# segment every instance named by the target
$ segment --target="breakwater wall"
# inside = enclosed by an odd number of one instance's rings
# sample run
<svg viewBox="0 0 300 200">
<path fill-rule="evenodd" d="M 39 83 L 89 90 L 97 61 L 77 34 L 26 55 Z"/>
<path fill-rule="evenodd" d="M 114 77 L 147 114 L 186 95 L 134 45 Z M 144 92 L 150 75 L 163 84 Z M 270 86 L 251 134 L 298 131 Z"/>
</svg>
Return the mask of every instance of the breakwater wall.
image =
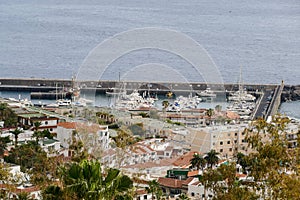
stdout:
<svg viewBox="0 0 300 200">
<path fill-rule="evenodd" d="M 0 91 L 18 91 L 41 92 L 48 92 L 50 91 L 61 90 L 65 88 L 70 88 L 74 87 L 79 84 L 73 80 L 69 79 L 50 79 L 28 78 L 0 78 Z M 132 85 L 139 88 L 152 91 L 160 92 L 165 92 L 171 89 L 175 91 L 181 88 L 187 89 L 187 87 L 180 86 L 189 84 L 188 89 L 196 91 L 203 90 L 207 88 L 207 83 L 151 83 L 151 88 L 149 87 L 149 83 L 135 82 L 128 82 L 127 85 Z M 119 87 L 119 81 L 82 81 L 80 83 L 80 87 L 83 92 L 95 91 L 98 93 L 104 93 L 108 90 L 115 87 Z M 300 100 L 300 85 L 285 85 L 282 94 L 281 99 L 282 101 L 293 100 Z M 262 91 L 267 90 L 273 90 L 279 85 L 273 84 L 254 84 L 244 83 L 244 87 L 250 92 Z M 224 87 L 226 91 L 235 91 L 239 88 L 237 83 L 225 83 Z"/>
</svg>

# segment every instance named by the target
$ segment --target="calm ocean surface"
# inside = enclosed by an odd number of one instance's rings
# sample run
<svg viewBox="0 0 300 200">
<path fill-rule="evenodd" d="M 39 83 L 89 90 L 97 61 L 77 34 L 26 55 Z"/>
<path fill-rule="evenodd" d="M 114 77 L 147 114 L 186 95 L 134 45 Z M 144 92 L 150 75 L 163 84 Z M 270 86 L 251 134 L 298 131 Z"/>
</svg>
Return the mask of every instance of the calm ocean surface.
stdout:
<svg viewBox="0 0 300 200">
<path fill-rule="evenodd" d="M 300 70 L 300 0 L 234 0 L 230 1 L 224 0 L 190 0 L 186 1 L 178 0 L 149 0 L 145 1 L 137 0 L 91 0 L 87 1 L 75 0 L 4 0 L 0 0 L 0 77 L 35 77 L 58 78 L 69 78 L 76 73 L 80 65 L 89 52 L 100 42 L 120 32 L 135 28 L 152 27 L 170 28 L 181 32 L 193 38 L 207 50 L 219 68 L 225 82 L 237 82 L 239 74 L 239 67 L 243 67 L 244 81 L 252 83 L 279 83 L 282 79 L 291 84 L 299 84 Z M 165 63 L 171 66 L 177 63 L 176 59 L 166 59 L 147 52 L 123 59 L 121 65 L 117 62 L 118 67 L 134 66 L 141 63 L 156 62 Z"/>
<path fill-rule="evenodd" d="M 234 0 L 230 1 L 220 0 L 190 0 L 186 1 L 178 0 L 149 0 L 145 1 L 137 0 L 91 0 L 87 1 L 73 0 L 12 0 L 6 1 L 0 0 L 0 77 L 34 77 L 57 78 L 69 78 L 76 73 L 84 59 L 95 46 L 104 40 L 118 33 L 135 28 L 152 27 L 167 28 L 182 32 L 195 40 L 204 47 L 216 63 L 225 82 L 238 82 L 239 70 L 243 66 L 243 78 L 245 83 L 280 83 L 282 79 L 288 84 L 300 84 L 300 0 Z M 110 66 L 111 70 L 105 74 L 107 79 L 117 79 L 117 71 L 124 72 L 135 66 L 147 63 L 159 63 L 188 70 L 189 66 L 176 56 L 156 51 L 146 50 L 127 55 L 116 61 Z M 299 116 L 299 101 L 291 105 L 284 103 L 283 110 L 292 107 L 292 111 L 296 111 L 296 115 Z M 191 74 L 190 81 L 200 81 L 195 78 Z"/>
</svg>

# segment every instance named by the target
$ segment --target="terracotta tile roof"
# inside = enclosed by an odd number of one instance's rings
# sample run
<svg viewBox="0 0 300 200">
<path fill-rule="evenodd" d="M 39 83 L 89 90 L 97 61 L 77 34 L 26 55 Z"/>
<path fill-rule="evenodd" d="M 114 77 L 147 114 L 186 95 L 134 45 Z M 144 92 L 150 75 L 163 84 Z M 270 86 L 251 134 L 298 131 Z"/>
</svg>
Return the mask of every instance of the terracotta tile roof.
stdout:
<svg viewBox="0 0 300 200">
<path fill-rule="evenodd" d="M 236 177 L 239 178 L 243 178 L 248 176 L 246 174 L 242 174 L 236 173 Z"/>
<path fill-rule="evenodd" d="M 139 154 L 150 153 L 155 152 L 150 146 L 146 145 L 138 144 L 138 143 L 134 145 L 133 146 L 132 152 Z"/>
<path fill-rule="evenodd" d="M 198 176 L 199 175 L 199 171 L 197 170 L 195 171 L 189 171 L 187 176 L 189 177 Z"/>
<path fill-rule="evenodd" d="M 157 182 L 162 186 L 168 187 L 171 188 L 181 188 L 183 183 L 185 182 L 182 180 L 175 179 L 171 178 L 160 177 Z"/>
<path fill-rule="evenodd" d="M 195 182 L 190 185 L 192 185 L 197 186 L 201 183 L 198 181 Z"/>
<path fill-rule="evenodd" d="M 180 112 L 189 112 L 189 113 L 193 112 L 197 112 L 202 113 L 207 111 L 207 109 L 200 108 L 196 109 L 183 110 Z"/>
<path fill-rule="evenodd" d="M 149 193 L 145 190 L 136 190 L 135 193 L 137 195 L 144 195 Z"/>
<path fill-rule="evenodd" d="M 34 186 L 22 188 L 17 188 L 13 186 L 13 188 L 10 187 L 12 187 L 12 185 L 4 184 L 0 184 L 0 189 L 2 189 L 11 188 L 12 193 L 13 192 L 18 194 L 19 193 L 24 192 L 29 193 L 37 191 L 40 191 L 40 188 L 38 186 Z"/>
<path fill-rule="evenodd" d="M 90 124 L 75 122 L 61 122 L 56 126 L 62 127 L 68 129 L 77 129 L 78 131 L 82 130 L 86 130 L 90 132 L 96 132 L 100 130 L 105 130 L 106 128 L 107 127 L 103 127 L 96 124 Z"/>
<path fill-rule="evenodd" d="M 237 113 L 230 111 L 226 111 L 226 117 L 230 119 L 239 119 L 240 117 Z"/>
<path fill-rule="evenodd" d="M 111 156 L 115 154 L 116 152 L 116 151 L 112 149 L 107 149 L 109 150 L 104 151 L 101 156 L 103 158 L 107 156 Z"/>
<path fill-rule="evenodd" d="M 173 163 L 175 166 L 179 166 L 181 167 L 185 166 L 185 167 L 190 165 L 190 161 L 193 157 L 194 154 L 197 153 L 199 154 L 200 153 L 195 151 L 191 151 L 181 156 Z"/>
<path fill-rule="evenodd" d="M 59 122 L 57 126 L 62 127 L 68 129 L 76 129 L 76 123 L 74 122 L 60 122 L 60 124 Z"/>
<path fill-rule="evenodd" d="M 189 185 L 194 179 L 194 177 L 189 177 L 189 178 L 183 181 L 182 185 Z"/>
</svg>

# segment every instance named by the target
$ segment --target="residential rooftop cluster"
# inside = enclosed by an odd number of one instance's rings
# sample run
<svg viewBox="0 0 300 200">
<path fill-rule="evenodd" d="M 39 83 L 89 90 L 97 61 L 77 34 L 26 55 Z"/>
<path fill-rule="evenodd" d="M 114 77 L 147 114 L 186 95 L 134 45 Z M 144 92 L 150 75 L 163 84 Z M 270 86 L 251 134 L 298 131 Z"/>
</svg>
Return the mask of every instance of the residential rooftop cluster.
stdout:
<svg viewBox="0 0 300 200">
<path fill-rule="evenodd" d="M 10 198 L 17 197 L 20 193 L 25 192 L 33 199 L 42 199 L 45 185 L 39 185 L 34 171 L 36 166 L 33 162 L 41 163 L 33 156 L 44 155 L 48 160 L 55 161 L 54 168 L 66 163 L 80 161 L 84 159 L 99 161 L 104 169 L 118 169 L 132 180 L 135 190 L 131 198 L 139 200 L 158 198 L 173 199 L 179 199 L 185 196 L 190 199 L 212 199 L 218 197 L 218 191 L 209 186 L 209 181 L 215 181 L 216 186 L 233 187 L 226 179 L 214 180 L 211 174 L 211 180 L 207 179 L 207 174 L 216 171 L 220 173 L 231 166 L 234 171 L 233 178 L 235 182 L 251 183 L 256 178 L 251 167 L 250 158 L 259 151 L 254 148 L 250 148 L 249 137 L 257 132 L 261 131 L 253 121 L 244 119 L 236 112 L 220 108 L 208 109 L 192 108 L 174 112 L 165 110 L 147 109 L 135 109 L 131 110 L 88 107 L 39 108 L 6 99 L 0 99 L 1 161 L 1 167 L 9 172 L 13 178 L 18 176 L 18 180 L 2 179 L 0 184 L 1 194 Z M 275 129 L 284 133 L 289 149 L 298 149 L 300 121 L 293 119 L 280 129 Z M 61 185 L 61 180 L 49 166 L 39 166 L 49 182 Z M 264 121 L 262 127 L 264 133 L 270 131 L 265 127 L 277 126 L 278 121 Z M 264 193 L 249 189 L 260 199 L 274 195 L 266 190 Z M 42 154 L 33 153 L 27 156 L 20 153 L 21 149 L 26 146 Z M 284 168 L 286 174 L 296 174 L 297 169 Z M 270 142 L 274 136 L 263 138 L 264 143 Z M 289 119 L 284 116 L 279 116 L 276 120 Z M 249 160 L 243 160 L 244 156 L 249 156 Z M 248 187 L 247 184 L 240 184 L 244 187 Z"/>
</svg>

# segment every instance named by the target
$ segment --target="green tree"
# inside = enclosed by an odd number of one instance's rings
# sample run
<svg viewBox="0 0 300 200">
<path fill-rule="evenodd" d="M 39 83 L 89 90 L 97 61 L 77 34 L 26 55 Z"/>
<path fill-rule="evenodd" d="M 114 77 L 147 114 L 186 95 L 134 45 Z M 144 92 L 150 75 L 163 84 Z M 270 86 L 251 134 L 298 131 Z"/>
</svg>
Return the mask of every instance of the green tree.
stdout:
<svg viewBox="0 0 300 200">
<path fill-rule="evenodd" d="M 14 130 L 9 132 L 12 133 L 14 135 L 15 139 L 15 149 L 17 147 L 18 143 L 18 135 L 24 132 L 24 131 L 18 128 L 17 128 Z"/>
<path fill-rule="evenodd" d="M 71 145 L 70 143 L 69 149 L 71 153 L 71 160 L 74 162 L 78 162 L 78 163 L 83 160 L 88 158 L 88 154 L 85 148 L 83 143 L 80 139 L 77 131 L 74 130 L 72 133 Z"/>
<path fill-rule="evenodd" d="M 188 194 L 182 193 L 178 196 L 177 200 L 190 200 L 190 198 L 186 195 Z"/>
<path fill-rule="evenodd" d="M 33 199 L 31 198 L 29 193 L 25 192 L 22 192 L 17 195 L 19 197 L 16 199 L 21 200 L 29 200 Z"/>
<path fill-rule="evenodd" d="M 14 127 L 16 126 L 18 121 L 17 120 L 17 116 L 13 110 L 5 103 L 0 103 L 0 121 L 4 121 L 4 127 Z"/>
<path fill-rule="evenodd" d="M 215 107 L 215 111 L 220 112 L 222 111 L 222 106 L 220 105 L 216 105 Z"/>
<path fill-rule="evenodd" d="M 42 192 L 42 196 L 43 200 L 62 200 L 66 199 L 65 195 L 61 187 L 54 185 L 50 185 L 46 187 Z"/>
<path fill-rule="evenodd" d="M 123 175 L 119 170 L 115 169 L 109 169 L 103 174 L 100 163 L 97 161 L 92 161 L 84 160 L 79 163 L 73 163 L 69 166 L 62 168 L 62 178 L 64 189 L 67 194 L 75 199 L 104 199 L 102 200 L 109 199 L 113 200 L 118 199 L 129 199 L 130 195 L 131 195 L 130 191 L 133 187 L 133 183 L 131 179 L 127 176 Z"/>
<path fill-rule="evenodd" d="M 218 158 L 219 153 L 217 152 L 213 149 L 209 151 L 204 158 L 207 162 L 207 163 L 211 169 L 213 166 L 213 165 L 217 164 L 219 160 L 219 156 Z"/>
<path fill-rule="evenodd" d="M 170 104 L 168 100 L 164 100 L 163 102 L 162 100 L 163 112 L 165 112 L 167 108 L 168 108 Z"/>
<path fill-rule="evenodd" d="M 194 168 L 196 167 L 197 170 L 201 169 L 203 171 L 204 168 L 206 164 L 206 159 L 203 158 L 200 154 L 196 153 L 192 156 L 194 157 L 190 160 L 191 167 Z"/>
<path fill-rule="evenodd" d="M 255 183 L 253 189 L 261 192 L 262 198 L 279 199 L 300 199 L 300 194 L 299 190 L 300 186 L 300 180 L 298 168 L 299 154 L 299 146 L 293 148 L 289 148 L 289 143 L 287 135 L 290 134 L 286 128 L 290 120 L 286 117 L 280 115 L 272 116 L 272 120 L 269 124 L 263 119 L 259 119 L 253 122 L 250 127 L 245 130 L 247 143 L 248 142 L 250 154 L 246 157 L 250 162 L 250 176 L 254 177 Z M 289 171 L 289 174 L 284 172 Z"/>
<path fill-rule="evenodd" d="M 34 127 L 33 128 L 34 132 L 33 135 L 36 139 L 36 143 L 38 143 L 39 139 L 43 136 L 42 135 L 41 131 L 39 131 L 40 126 L 42 125 L 40 121 L 37 121 L 33 123 Z"/>
<path fill-rule="evenodd" d="M 122 127 L 117 131 L 117 135 L 116 137 L 112 137 L 113 140 L 118 148 L 124 149 L 129 146 L 135 143 L 135 140 L 131 132 L 123 127 Z"/>
<path fill-rule="evenodd" d="M 248 157 L 243 154 L 244 153 L 238 152 L 236 156 L 237 158 L 236 157 L 237 161 L 237 164 L 241 165 L 242 168 L 244 173 L 246 173 L 246 169 L 250 167 L 249 160 L 247 159 Z"/>
<path fill-rule="evenodd" d="M 11 141 L 9 137 L 9 136 L 5 137 L 0 137 L 0 157 L 3 157 L 4 155 L 4 153 L 7 148 L 7 143 L 9 143 Z"/>
<path fill-rule="evenodd" d="M 236 175 L 235 163 L 231 163 L 227 165 L 222 165 L 216 169 L 210 169 L 205 172 L 200 180 L 206 188 L 213 192 L 213 199 L 223 199 L 238 200 L 242 199 L 253 200 L 258 198 L 258 196 L 252 191 L 247 188 L 248 187 L 241 186 L 241 183 L 237 180 Z"/>
<path fill-rule="evenodd" d="M 160 200 L 162 196 L 162 190 L 159 185 L 159 183 L 155 180 L 151 180 L 153 181 L 149 181 L 148 184 L 149 187 L 146 187 L 147 192 L 152 194 L 152 200 L 155 199 L 156 199 Z"/>
<path fill-rule="evenodd" d="M 50 165 L 49 164 L 46 152 L 37 144 L 34 142 L 28 142 L 28 143 L 20 145 L 15 148 L 11 150 L 9 156 L 5 157 L 4 160 L 9 163 L 13 163 L 21 166 L 21 171 L 29 173 L 31 176 L 31 181 L 36 184 L 40 184 L 45 183 L 49 181 L 47 177 L 49 170 Z"/>
<path fill-rule="evenodd" d="M 210 118 L 214 115 L 214 110 L 211 108 L 210 108 L 206 111 L 206 115 Z"/>
</svg>

